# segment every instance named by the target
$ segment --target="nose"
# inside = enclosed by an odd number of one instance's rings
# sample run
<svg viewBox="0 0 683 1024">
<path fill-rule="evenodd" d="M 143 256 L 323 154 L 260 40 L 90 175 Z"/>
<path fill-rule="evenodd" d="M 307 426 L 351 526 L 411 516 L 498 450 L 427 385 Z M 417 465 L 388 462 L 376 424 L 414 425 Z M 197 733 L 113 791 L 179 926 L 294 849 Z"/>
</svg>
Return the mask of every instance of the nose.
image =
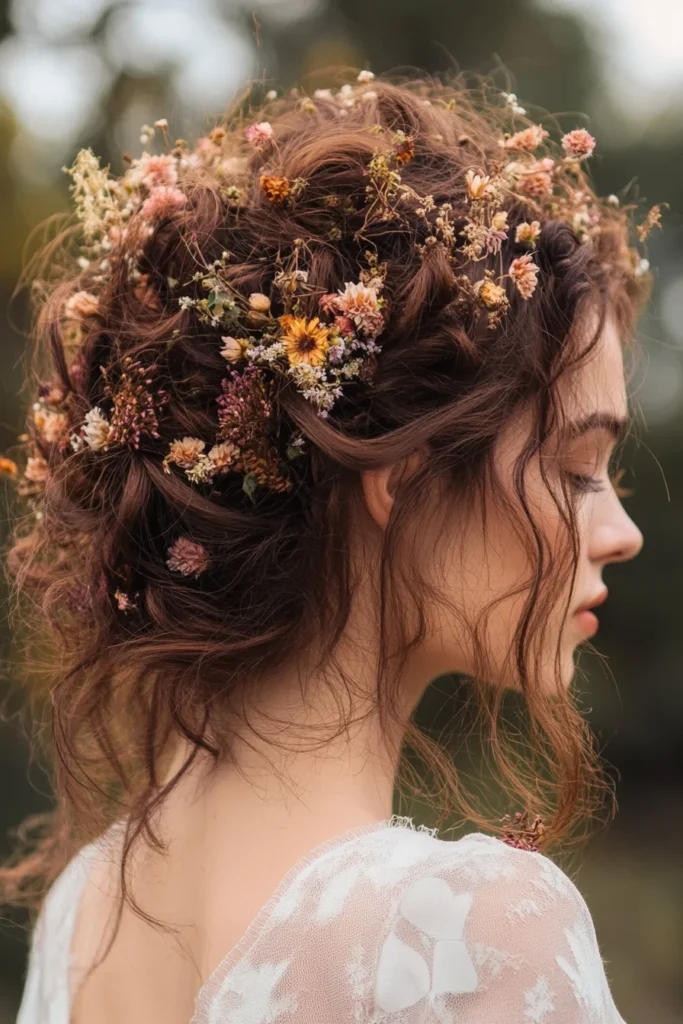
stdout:
<svg viewBox="0 0 683 1024">
<path fill-rule="evenodd" d="M 599 535 L 595 553 L 596 559 L 608 563 L 629 561 L 638 555 L 643 547 L 644 539 L 641 531 L 625 510 L 617 496 L 614 495 L 609 515 L 604 520 Z"/>
</svg>

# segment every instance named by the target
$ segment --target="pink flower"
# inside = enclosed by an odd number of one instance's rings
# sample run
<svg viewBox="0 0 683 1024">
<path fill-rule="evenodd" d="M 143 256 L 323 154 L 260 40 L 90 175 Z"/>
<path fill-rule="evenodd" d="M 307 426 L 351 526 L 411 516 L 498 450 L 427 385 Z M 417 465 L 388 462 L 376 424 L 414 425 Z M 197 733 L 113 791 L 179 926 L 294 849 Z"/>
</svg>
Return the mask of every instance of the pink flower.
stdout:
<svg viewBox="0 0 683 1024">
<path fill-rule="evenodd" d="M 338 330 L 341 335 L 350 335 L 354 334 L 355 328 L 354 322 L 349 317 L 343 316 L 337 316 L 335 319 L 335 324 Z"/>
<path fill-rule="evenodd" d="M 134 179 L 138 180 L 150 190 L 160 186 L 174 186 L 178 179 L 178 175 L 176 159 L 170 155 L 152 155 L 144 153 L 135 166 L 132 173 Z"/>
<path fill-rule="evenodd" d="M 27 464 L 24 473 L 25 478 L 30 481 L 36 483 L 43 483 L 46 481 L 48 469 L 45 459 L 40 456 L 30 457 L 27 458 Z"/>
<path fill-rule="evenodd" d="M 336 309 L 343 317 L 347 317 L 355 324 L 356 328 L 361 330 L 370 337 L 375 337 L 384 329 L 384 319 L 380 311 L 378 293 L 376 288 L 362 283 L 354 283 L 346 282 L 344 292 L 339 291 L 336 303 Z"/>
<path fill-rule="evenodd" d="M 152 190 L 142 206 L 142 215 L 150 220 L 168 216 L 186 204 L 187 198 L 182 191 L 174 187 L 160 186 Z"/>
<path fill-rule="evenodd" d="M 53 412 L 45 412 L 40 411 L 35 414 L 34 419 L 35 425 L 42 434 L 45 440 L 49 444 L 56 443 L 62 438 L 68 427 L 68 421 L 65 414 Z"/>
<path fill-rule="evenodd" d="M 114 593 L 114 598 L 117 604 L 117 607 L 120 611 L 125 612 L 135 607 L 134 601 L 132 601 L 128 595 L 120 589 L 117 589 Z"/>
<path fill-rule="evenodd" d="M 166 563 L 170 569 L 186 576 L 200 576 L 209 566 L 209 557 L 203 545 L 186 537 L 179 537 L 168 549 L 168 558 Z"/>
<path fill-rule="evenodd" d="M 484 243 L 485 250 L 487 254 L 499 254 L 502 244 L 507 238 L 507 231 L 497 229 L 493 226 L 486 231 Z"/>
<path fill-rule="evenodd" d="M 325 313 L 334 312 L 337 308 L 339 297 L 338 293 L 324 293 L 319 300 L 319 308 Z"/>
<path fill-rule="evenodd" d="M 517 258 L 511 262 L 509 272 L 522 298 L 526 300 L 530 298 L 535 290 L 537 283 L 537 276 L 540 268 L 534 263 L 530 253 L 526 253 L 522 256 Z"/>
<path fill-rule="evenodd" d="M 250 124 L 245 130 L 245 137 L 248 142 L 255 147 L 259 147 L 264 145 L 272 139 L 273 135 L 273 128 L 268 121 Z"/>
<path fill-rule="evenodd" d="M 585 129 L 574 129 L 562 137 L 561 142 L 563 148 L 567 156 L 575 160 L 581 160 L 591 156 L 595 148 L 596 142 L 595 138 Z"/>
<path fill-rule="evenodd" d="M 504 148 L 516 151 L 526 151 L 530 152 L 538 148 L 549 133 L 539 125 L 532 125 L 529 127 L 517 132 L 503 142 Z"/>
<path fill-rule="evenodd" d="M 535 161 L 527 166 L 521 174 L 519 186 L 522 191 L 532 196 L 541 197 L 551 191 L 553 186 L 552 173 L 554 166 L 554 160 L 550 158 Z"/>
</svg>

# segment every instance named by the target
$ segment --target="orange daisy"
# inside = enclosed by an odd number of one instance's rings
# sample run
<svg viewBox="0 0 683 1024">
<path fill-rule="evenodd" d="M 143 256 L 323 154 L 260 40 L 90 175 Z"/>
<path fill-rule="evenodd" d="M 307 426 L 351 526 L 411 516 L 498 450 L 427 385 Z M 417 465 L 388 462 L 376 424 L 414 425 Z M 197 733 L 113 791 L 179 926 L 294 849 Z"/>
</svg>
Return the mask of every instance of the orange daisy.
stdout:
<svg viewBox="0 0 683 1024">
<path fill-rule="evenodd" d="M 312 366 L 318 366 L 323 364 L 330 341 L 330 334 L 329 329 L 321 325 L 318 317 L 309 320 L 304 317 L 295 317 L 290 314 L 285 314 L 278 319 L 284 330 L 282 338 L 286 346 L 288 360 L 290 365 L 305 363 Z"/>
</svg>

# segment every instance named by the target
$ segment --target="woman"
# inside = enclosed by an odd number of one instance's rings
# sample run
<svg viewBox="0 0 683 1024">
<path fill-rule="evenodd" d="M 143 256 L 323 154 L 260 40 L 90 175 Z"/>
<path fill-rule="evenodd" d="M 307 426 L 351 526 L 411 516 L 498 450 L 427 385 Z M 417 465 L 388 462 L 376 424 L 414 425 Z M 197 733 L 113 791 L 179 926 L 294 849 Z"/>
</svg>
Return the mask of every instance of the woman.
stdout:
<svg viewBox="0 0 683 1024">
<path fill-rule="evenodd" d="M 621 506 L 611 460 L 628 424 L 624 359 L 646 291 L 646 263 L 631 240 L 632 208 L 597 198 L 585 169 L 596 142 L 584 128 L 555 134 L 524 117 L 513 96 L 430 82 L 379 83 L 365 72 L 339 90 L 267 98 L 257 117 L 236 110 L 195 146 L 169 140 L 166 121 L 144 128 L 145 153 L 115 179 L 85 150 L 71 169 L 77 225 L 49 251 L 36 324 L 39 389 L 29 417 L 21 490 L 35 514 L 18 532 L 9 560 L 19 588 L 55 631 L 58 654 L 51 693 L 58 810 L 38 851 L 2 875 L 8 899 L 33 879 L 57 876 L 36 925 L 20 1024 L 323 1022 L 613 1024 L 622 1020 L 611 997 L 589 911 L 574 884 L 543 852 L 593 812 L 605 788 L 589 732 L 570 693 L 576 649 L 598 629 L 593 609 L 607 597 L 602 569 L 639 553 L 642 536 Z M 518 815 L 488 822 L 443 749 L 410 721 L 428 681 L 444 672 L 469 675 L 487 746 Z M 390 812 L 403 743 L 419 755 L 431 800 L 487 829 L 454 841 Z M 527 732 L 503 729 L 500 704 L 517 690 L 527 714 Z M 638 228 L 641 242 L 658 216 L 656 208 Z"/>
</svg>

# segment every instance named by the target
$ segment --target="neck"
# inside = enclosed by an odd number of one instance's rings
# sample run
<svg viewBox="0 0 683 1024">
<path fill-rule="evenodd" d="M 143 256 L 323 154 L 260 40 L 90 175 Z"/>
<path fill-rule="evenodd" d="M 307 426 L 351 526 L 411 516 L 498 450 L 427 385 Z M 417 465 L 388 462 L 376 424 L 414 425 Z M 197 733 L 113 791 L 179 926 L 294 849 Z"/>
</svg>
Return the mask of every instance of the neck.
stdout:
<svg viewBox="0 0 683 1024">
<path fill-rule="evenodd" d="M 310 837 L 311 844 L 346 830 L 391 817 L 394 787 L 403 736 L 412 710 L 433 673 L 415 650 L 401 680 L 397 682 L 391 714 L 379 716 L 377 705 L 378 624 L 376 620 L 377 596 L 371 587 L 357 590 L 352 614 L 327 672 L 318 670 L 315 650 L 304 651 L 296 663 L 279 669 L 276 676 L 247 691 L 246 708 L 231 728 L 230 758 L 214 763 L 203 753 L 182 788 L 206 806 L 207 812 L 235 826 L 249 828 L 257 821 L 264 834 L 279 835 L 285 829 Z M 178 746 L 167 778 L 181 766 L 193 749 L 184 741 Z"/>
<path fill-rule="evenodd" d="M 286 828 L 321 838 L 392 816 L 394 786 L 403 735 L 412 707 L 406 708 L 403 719 L 381 724 L 375 705 L 376 657 L 355 642 L 333 675 L 326 677 L 305 675 L 300 665 L 261 686 L 251 710 L 241 718 L 231 750 L 235 757 L 216 764 L 203 751 L 179 787 L 194 802 L 206 803 L 207 812 L 248 828 L 254 821 L 275 834 Z M 193 749 L 185 739 L 176 748 L 165 781 L 179 769 Z M 403 694 L 413 688 L 401 687 Z"/>
</svg>

